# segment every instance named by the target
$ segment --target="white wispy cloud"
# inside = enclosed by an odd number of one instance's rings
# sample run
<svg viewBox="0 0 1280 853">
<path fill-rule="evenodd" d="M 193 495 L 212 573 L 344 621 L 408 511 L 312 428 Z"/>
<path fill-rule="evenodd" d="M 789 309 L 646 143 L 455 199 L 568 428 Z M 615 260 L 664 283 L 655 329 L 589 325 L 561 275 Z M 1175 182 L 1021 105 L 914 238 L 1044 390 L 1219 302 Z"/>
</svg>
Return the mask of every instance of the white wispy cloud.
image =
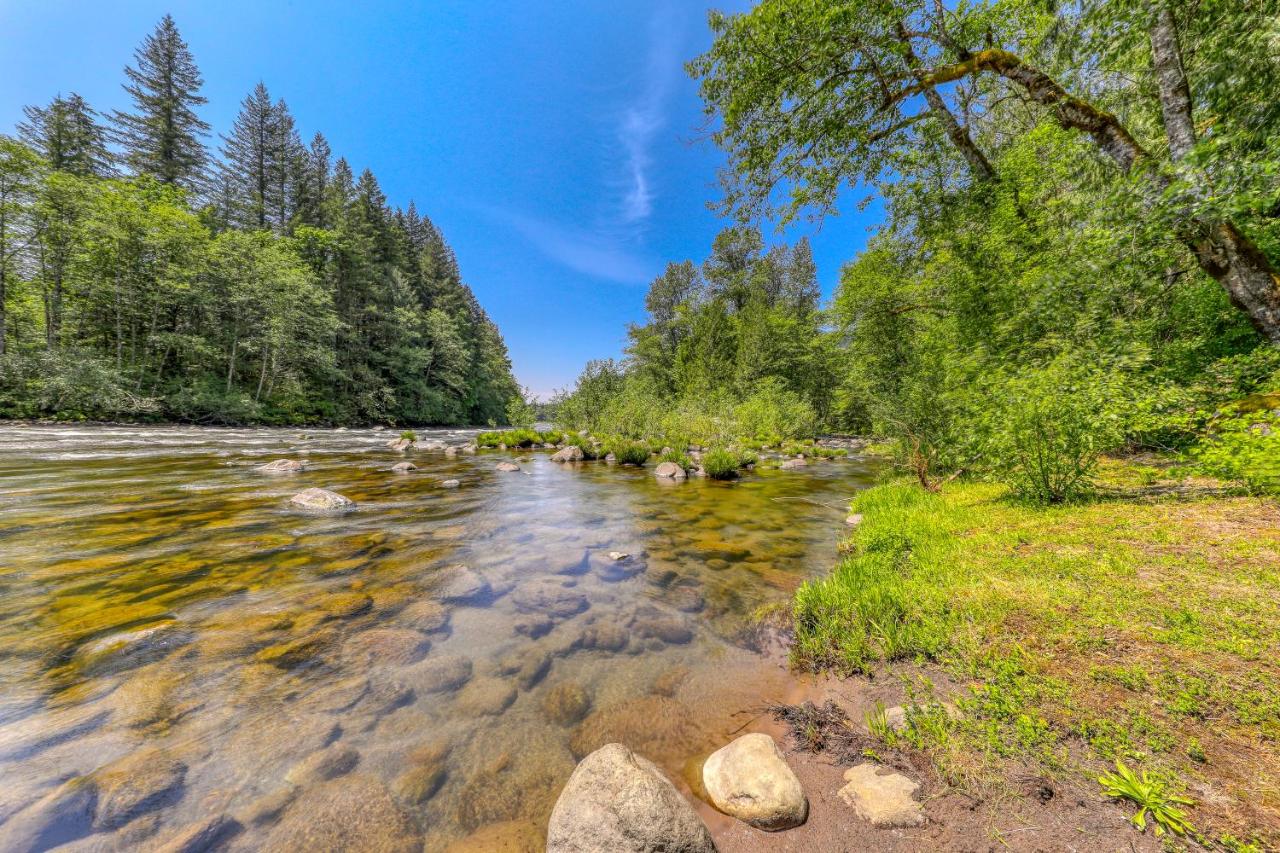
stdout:
<svg viewBox="0 0 1280 853">
<path fill-rule="evenodd" d="M 625 245 L 614 235 L 594 230 L 580 229 L 532 216 L 507 210 L 487 208 L 488 215 L 509 225 L 543 255 L 575 271 L 594 277 L 621 283 L 635 284 L 647 282 L 652 275 L 652 265 L 648 260 Z"/>
<path fill-rule="evenodd" d="M 666 123 L 666 103 L 681 69 L 681 51 L 683 40 L 678 37 L 682 22 L 672 3 L 663 3 L 656 8 L 649 22 L 648 45 L 637 94 L 622 111 L 617 130 L 622 156 L 621 170 L 624 189 L 619 214 L 622 225 L 630 227 L 641 225 L 652 214 L 654 194 L 651 172 L 653 164 L 652 150 L 655 139 Z"/>
</svg>

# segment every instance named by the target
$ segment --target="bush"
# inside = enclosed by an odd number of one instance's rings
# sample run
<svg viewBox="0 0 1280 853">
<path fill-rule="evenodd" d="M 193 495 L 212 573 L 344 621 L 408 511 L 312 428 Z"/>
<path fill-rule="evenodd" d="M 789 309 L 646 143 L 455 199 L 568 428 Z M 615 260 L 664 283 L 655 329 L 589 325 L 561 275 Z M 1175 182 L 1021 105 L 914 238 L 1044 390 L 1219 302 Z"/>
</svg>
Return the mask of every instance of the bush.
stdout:
<svg viewBox="0 0 1280 853">
<path fill-rule="evenodd" d="M 1275 410 L 1242 411 L 1238 406 L 1211 421 L 1206 434 L 1191 450 L 1189 455 L 1202 472 L 1219 478 L 1241 482 L 1252 491 L 1258 493 L 1280 493 L 1280 395 L 1266 395 L 1274 398 Z"/>
<path fill-rule="evenodd" d="M 611 450 L 620 464 L 644 465 L 650 456 L 648 446 L 639 442 L 622 441 L 612 446 Z"/>
<path fill-rule="evenodd" d="M 659 462 L 673 462 L 685 469 L 690 469 L 695 467 L 692 461 L 688 455 L 682 452 L 674 450 L 669 451 L 661 454 L 659 458 Z"/>
<path fill-rule="evenodd" d="M 412 430 L 405 430 L 400 433 L 400 438 L 406 440 L 411 441 L 416 441 L 417 437 L 416 433 Z"/>
<path fill-rule="evenodd" d="M 540 436 L 543 443 L 555 445 L 559 444 L 564 441 L 565 437 L 563 433 L 557 430 L 550 430 L 541 433 Z"/>
<path fill-rule="evenodd" d="M 501 443 L 503 443 L 503 433 L 496 431 L 486 431 L 477 435 L 475 440 L 478 447 L 485 448 L 495 448 Z"/>
<path fill-rule="evenodd" d="M 998 478 L 1010 485 L 1021 496 L 1036 503 L 1055 504 L 1078 499 L 1092 490 L 1099 456 L 1123 444 L 1126 421 L 1123 415 L 1126 390 L 1120 373 L 1095 368 L 1081 369 L 1059 360 L 1043 368 L 1030 368 L 997 382 L 992 393 L 993 404 L 987 417 L 979 421 L 986 447 L 987 463 Z"/>
<path fill-rule="evenodd" d="M 510 447 L 529 448 L 536 444 L 541 443 L 541 434 L 534 430 L 530 429 L 517 429 L 502 434 L 502 443 Z"/>
<path fill-rule="evenodd" d="M 735 479 L 738 475 L 739 459 L 737 454 L 721 448 L 717 448 L 704 453 L 701 460 L 702 467 L 710 479 L 723 480 Z"/>
<path fill-rule="evenodd" d="M 771 444 L 776 443 L 787 437 L 812 435 L 817 431 L 818 417 L 812 406 L 797 394 L 787 389 L 778 377 L 768 377 L 759 381 L 750 395 L 735 407 L 733 413 L 737 432 L 740 437 Z"/>
</svg>

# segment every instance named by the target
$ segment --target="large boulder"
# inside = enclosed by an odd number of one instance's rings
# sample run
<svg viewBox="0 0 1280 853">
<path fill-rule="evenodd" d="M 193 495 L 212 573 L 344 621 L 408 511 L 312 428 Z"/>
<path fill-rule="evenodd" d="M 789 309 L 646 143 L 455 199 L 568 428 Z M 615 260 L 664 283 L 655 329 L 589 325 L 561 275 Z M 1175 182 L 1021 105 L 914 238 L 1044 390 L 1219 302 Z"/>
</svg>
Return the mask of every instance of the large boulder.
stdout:
<svg viewBox="0 0 1280 853">
<path fill-rule="evenodd" d="M 562 463 L 579 462 L 583 460 L 584 455 L 580 447 L 573 445 L 569 445 L 558 451 L 550 457 L 552 462 Z"/>
<path fill-rule="evenodd" d="M 655 765 L 619 743 L 604 746 L 584 758 L 577 766 L 555 804 L 548 827 L 547 853 L 595 853 L 600 850 L 615 853 L 713 853 L 716 848 L 708 831 L 690 805 Z"/>
<path fill-rule="evenodd" d="M 687 475 L 684 468 L 677 463 L 668 461 L 660 463 L 654 470 L 655 477 L 659 479 L 670 479 L 681 480 L 685 479 Z"/>
<path fill-rule="evenodd" d="M 296 460 L 288 459 L 280 459 L 255 467 L 256 472 L 270 475 L 279 474 L 292 474 L 301 472 L 305 468 L 304 463 Z"/>
<path fill-rule="evenodd" d="M 807 801 L 798 778 L 785 762 L 772 737 L 762 733 L 750 733 L 742 736 L 713 753 L 704 763 L 702 776 L 704 788 L 713 805 L 719 810 L 759 829 L 774 831 L 792 828 L 803 823 L 807 816 Z"/>
<path fill-rule="evenodd" d="M 293 496 L 289 502 L 293 505 L 303 509 L 328 511 L 354 508 L 355 503 L 344 496 L 328 490 L 317 488 L 310 488 Z"/>
</svg>

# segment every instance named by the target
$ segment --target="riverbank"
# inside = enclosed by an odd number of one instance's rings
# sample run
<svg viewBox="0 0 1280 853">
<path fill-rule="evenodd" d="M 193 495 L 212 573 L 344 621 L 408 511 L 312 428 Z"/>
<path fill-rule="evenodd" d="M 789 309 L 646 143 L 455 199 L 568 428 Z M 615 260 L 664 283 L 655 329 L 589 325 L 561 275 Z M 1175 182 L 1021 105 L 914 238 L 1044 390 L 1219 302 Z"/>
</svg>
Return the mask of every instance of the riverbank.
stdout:
<svg viewBox="0 0 1280 853">
<path fill-rule="evenodd" d="M 936 791 L 959 792 L 979 803 L 1004 800 L 1033 827 L 1064 794 L 1105 802 L 1098 775 L 1115 771 L 1115 761 L 1149 777 L 1133 797 L 1181 796 L 1192 839 L 1218 850 L 1274 849 L 1280 838 L 1280 503 L 1232 493 L 1213 481 L 1180 479 L 1164 461 L 1108 462 L 1102 494 L 1088 503 L 1045 508 L 1016 502 L 998 485 L 954 483 L 935 495 L 908 484 L 886 484 L 859 494 L 851 506 L 861 519 L 831 576 L 807 584 L 796 594 L 794 664 L 868 681 L 881 696 L 881 708 L 852 707 L 848 724 L 818 715 L 797 726 L 889 764 L 914 770 Z M 1125 801 L 1118 806 L 1131 815 L 1139 805 Z"/>
</svg>

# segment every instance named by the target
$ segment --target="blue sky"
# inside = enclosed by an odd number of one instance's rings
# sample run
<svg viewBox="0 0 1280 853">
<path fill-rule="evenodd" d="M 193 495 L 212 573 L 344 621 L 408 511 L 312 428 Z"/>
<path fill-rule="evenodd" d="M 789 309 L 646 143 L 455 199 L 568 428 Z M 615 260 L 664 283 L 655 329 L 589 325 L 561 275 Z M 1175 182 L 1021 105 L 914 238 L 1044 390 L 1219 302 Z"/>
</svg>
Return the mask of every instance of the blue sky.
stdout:
<svg viewBox="0 0 1280 853">
<path fill-rule="evenodd" d="M 125 106 L 121 71 L 138 43 L 166 11 L 173 14 L 206 80 L 204 116 L 218 133 L 227 131 L 243 97 L 260 80 L 289 103 L 305 139 L 319 129 L 356 170 L 372 168 L 393 205 L 412 200 L 439 225 L 457 253 L 464 276 L 504 333 L 519 380 L 541 396 L 571 383 L 587 359 L 621 355 L 627 322 L 642 321 L 645 287 L 669 260 L 702 259 L 723 223 L 707 207 L 723 157 L 702 135 L 701 102 L 682 65 L 710 44 L 702 0 L 459 0 L 455 2 L 267 2 L 263 0 L 91 2 L 0 0 L 0 132 L 11 132 L 24 104 L 45 102 L 57 92 L 78 91 L 100 110 Z M 877 205 L 862 213 L 850 202 L 840 218 L 792 227 L 785 235 L 766 229 L 769 241 L 810 236 L 826 296 L 830 295 L 841 264 L 857 253 L 881 215 Z M 739 0 L 714 4 L 727 11 L 746 7 Z"/>
</svg>

